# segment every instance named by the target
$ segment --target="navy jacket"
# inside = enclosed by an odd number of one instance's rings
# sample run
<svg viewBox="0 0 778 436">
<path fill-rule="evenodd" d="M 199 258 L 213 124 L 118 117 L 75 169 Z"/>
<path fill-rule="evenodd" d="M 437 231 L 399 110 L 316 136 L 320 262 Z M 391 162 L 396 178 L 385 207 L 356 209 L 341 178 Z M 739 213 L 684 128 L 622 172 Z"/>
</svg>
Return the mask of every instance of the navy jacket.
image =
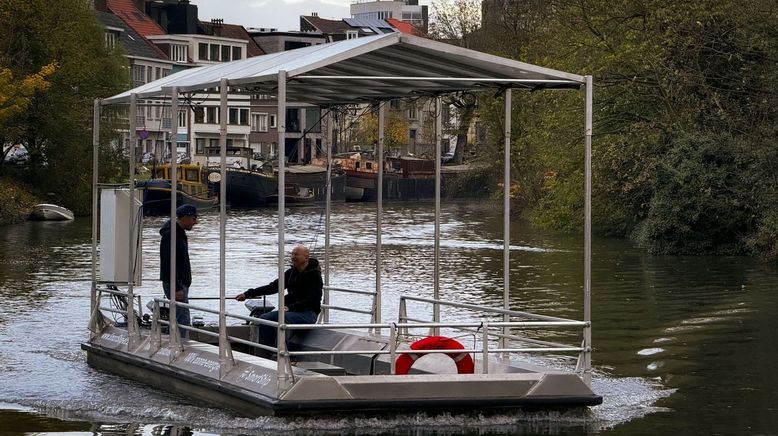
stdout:
<svg viewBox="0 0 778 436">
<path fill-rule="evenodd" d="M 190 260 L 188 250 L 188 241 L 186 231 L 176 223 L 177 232 L 176 243 L 176 286 L 170 288 L 176 291 L 183 289 L 183 287 L 190 287 L 192 280 Z M 169 283 L 170 277 L 171 249 L 170 251 L 171 229 L 171 221 L 167 220 L 164 225 L 160 228 L 159 232 L 161 236 L 160 247 L 160 280 Z"/>
<path fill-rule="evenodd" d="M 321 309 L 321 304 L 323 283 L 318 260 L 314 258 L 309 258 L 307 268 L 301 272 L 292 267 L 285 271 L 284 275 L 287 292 L 284 302 L 289 311 L 296 312 L 312 311 L 318 314 Z M 267 285 L 247 290 L 244 294 L 247 298 L 252 298 L 256 296 L 267 295 L 277 293 L 278 289 L 278 281 L 277 279 Z"/>
</svg>

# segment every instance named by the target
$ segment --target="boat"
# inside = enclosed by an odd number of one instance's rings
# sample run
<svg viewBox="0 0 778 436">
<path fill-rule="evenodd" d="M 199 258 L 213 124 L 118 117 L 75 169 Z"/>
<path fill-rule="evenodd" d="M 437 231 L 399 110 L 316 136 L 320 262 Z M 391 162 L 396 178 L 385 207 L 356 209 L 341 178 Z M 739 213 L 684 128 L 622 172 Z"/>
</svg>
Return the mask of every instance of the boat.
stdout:
<svg viewBox="0 0 778 436">
<path fill-rule="evenodd" d="M 72 211 L 64 207 L 52 204 L 41 203 L 34 206 L 28 217 L 29 220 L 44 221 L 65 221 L 74 219 L 74 215 Z"/>
<path fill-rule="evenodd" d="M 330 196 L 331 202 L 342 202 L 346 200 L 346 192 L 347 176 L 339 167 L 333 166 L 330 177 L 330 183 L 327 183 L 327 176 L 326 165 L 308 164 L 310 165 L 291 165 L 286 167 L 286 183 L 307 188 L 312 192 L 315 201 L 320 203 L 325 200 L 326 192 L 328 185 L 331 189 Z"/>
<path fill-rule="evenodd" d="M 285 193 L 285 204 L 288 206 L 299 206 L 312 205 L 316 204 L 316 198 L 313 191 L 307 187 L 303 187 L 293 184 L 286 184 Z M 275 193 L 267 197 L 268 204 L 273 205 L 278 203 L 278 194 Z"/>
<path fill-rule="evenodd" d="M 423 159 L 410 156 L 384 158 L 383 193 L 383 199 L 390 200 L 417 200 L 434 198 L 435 192 L 435 161 L 430 159 Z M 345 195 L 347 201 L 375 201 L 377 192 L 378 163 L 373 151 L 366 152 L 356 151 L 352 152 L 340 153 L 333 158 L 333 162 L 347 174 Z"/>
<path fill-rule="evenodd" d="M 227 163 L 226 168 L 226 191 L 227 203 L 234 207 L 260 207 L 275 204 L 277 200 L 277 168 L 273 168 L 272 163 L 253 159 L 254 151 L 248 147 L 231 147 L 226 148 Z M 345 191 L 346 177 L 343 172 L 336 169 L 330 176 L 331 183 L 327 184 L 327 173 L 326 168 L 314 165 L 295 165 L 286 167 L 287 198 L 294 203 L 324 202 L 327 186 L 331 186 L 331 200 L 336 202 L 345 201 Z M 216 147 L 207 147 L 207 165 L 215 172 L 220 150 Z M 303 195 L 290 193 L 290 189 L 295 192 L 300 191 Z"/>
<path fill-rule="evenodd" d="M 347 40 L 189 70 L 100 101 L 103 106 L 132 102 L 138 96 L 170 102 L 172 114 L 179 112 L 178 94 L 210 89 L 219 82 L 222 90 L 272 87 L 278 96 L 279 126 L 283 126 L 287 104 L 313 103 L 321 106 L 375 102 L 380 120 L 376 156 L 383 156 L 385 101 L 410 95 L 441 95 L 465 90 L 499 92 L 505 106 L 505 125 L 510 127 L 513 90 L 584 89 L 584 151 L 585 157 L 582 320 L 518 310 L 522 302 L 511 301 L 510 166 L 505 167 L 502 300 L 495 303 L 444 300 L 440 294 L 440 178 L 435 179 L 434 239 L 430 243 L 436 277 L 432 285 L 398 297 L 397 319 L 387 319 L 381 284 L 383 265 L 391 260 L 382 245 L 382 206 L 383 172 L 376 173 L 375 287 L 351 289 L 330 283 L 330 190 L 325 191 L 324 234 L 324 295 L 319 323 L 288 325 L 282 317 L 277 323 L 226 310 L 226 273 L 227 245 L 225 200 L 222 196 L 219 217 L 219 309 L 155 297 L 150 314 L 139 313 L 143 305 L 128 277 L 142 277 L 142 262 L 132 263 L 143 235 L 128 219 L 112 220 L 111 234 L 129 235 L 115 243 L 108 237 L 97 241 L 98 215 L 123 218 L 127 214 L 110 210 L 112 202 L 103 202 L 93 216 L 92 253 L 100 253 L 100 267 L 123 258 L 128 264 L 107 269 L 114 275 L 97 274 L 98 258 L 92 257 L 92 296 L 88 338 L 81 345 L 90 366 L 248 415 L 295 415 L 315 413 L 369 414 L 402 412 L 479 411 L 542 407 L 558 408 L 595 406 L 603 401 L 592 389 L 591 256 L 591 190 L 592 78 L 518 62 L 418 37 L 396 33 Z M 287 260 L 286 210 L 279 201 L 276 228 L 252 230 L 277 235 L 277 270 L 284 271 Z M 218 325 L 177 325 L 175 313 L 181 307 L 219 317 Z M 258 323 L 275 326 L 280 337 L 291 336 L 274 348 L 256 343 Z M 385 68 L 381 60 L 390 55 L 406 62 L 402 70 Z M 340 313 L 366 315 L 366 323 L 339 321 Z M 279 186 L 285 186 L 284 156 L 278 156 Z M 96 186 L 93 191 L 134 187 L 133 170 L 126 186 Z M 228 91 L 218 98 L 222 114 L 230 107 Z M 476 312 L 476 321 L 462 321 L 460 310 Z M 339 293 L 350 303 L 339 307 L 331 303 Z M 352 303 L 354 294 L 372 300 L 366 304 Z M 99 129 L 101 108 L 95 108 L 95 128 Z M 465 333 L 474 339 L 464 344 L 456 339 Z M 94 180 L 98 180 L 100 162 L 95 157 Z M 162 319 L 161 308 L 167 304 L 171 315 Z M 511 128 L 505 128 L 505 144 L 510 144 Z M 278 294 L 278 307 L 284 307 L 284 292 Z M 555 366 L 563 357 L 571 360 L 569 365 Z M 426 358 L 435 353 L 445 364 Z M 510 161 L 510 147 L 505 147 L 505 161 Z M 454 373 L 441 368 L 454 363 Z M 226 141 L 227 129 L 221 129 L 221 140 Z M 411 78 L 396 71 L 413 71 Z M 123 318 L 126 322 L 113 322 L 112 317 Z"/>
<path fill-rule="evenodd" d="M 377 197 L 378 160 L 374 158 L 372 152 L 364 152 L 357 151 L 353 152 L 340 153 L 333 157 L 333 163 L 342 169 L 346 176 L 345 198 L 349 201 L 375 201 Z M 398 184 L 398 174 L 384 163 L 383 192 L 384 199 L 395 199 L 399 197 L 397 188 Z"/>
<path fill-rule="evenodd" d="M 203 166 L 196 164 L 178 164 L 177 169 L 177 180 L 176 201 L 177 205 L 189 204 L 194 206 L 199 210 L 206 210 L 215 206 L 218 202 L 214 184 L 208 181 L 209 172 Z M 138 181 L 135 185 L 143 190 L 142 203 L 144 216 L 166 215 L 170 213 L 171 201 L 171 164 L 162 164 L 154 167 L 150 179 Z"/>
</svg>

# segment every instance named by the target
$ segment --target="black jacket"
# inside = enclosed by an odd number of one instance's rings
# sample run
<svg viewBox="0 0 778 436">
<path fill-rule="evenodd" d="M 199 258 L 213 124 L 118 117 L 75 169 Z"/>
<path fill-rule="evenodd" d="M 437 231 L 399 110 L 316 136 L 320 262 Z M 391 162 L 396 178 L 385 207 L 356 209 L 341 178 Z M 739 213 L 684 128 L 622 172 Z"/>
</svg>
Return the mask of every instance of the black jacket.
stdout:
<svg viewBox="0 0 778 436">
<path fill-rule="evenodd" d="M 175 291 L 181 290 L 184 286 L 188 288 L 191 284 L 192 280 L 190 260 L 188 250 L 188 241 L 186 231 L 176 223 L 177 232 L 176 243 L 176 282 Z M 169 283 L 170 277 L 171 249 L 170 251 L 171 227 L 171 221 L 169 220 L 158 230 L 161 236 L 160 247 L 160 280 Z"/>
<path fill-rule="evenodd" d="M 285 271 L 284 275 L 287 292 L 284 303 L 289 311 L 296 312 L 313 311 L 318 314 L 321 309 L 321 304 L 323 283 L 318 260 L 314 258 L 309 258 L 307 268 L 300 273 L 296 268 L 292 267 Z M 277 279 L 267 285 L 247 290 L 244 294 L 248 299 L 257 296 L 275 294 L 278 290 L 278 281 Z"/>
</svg>

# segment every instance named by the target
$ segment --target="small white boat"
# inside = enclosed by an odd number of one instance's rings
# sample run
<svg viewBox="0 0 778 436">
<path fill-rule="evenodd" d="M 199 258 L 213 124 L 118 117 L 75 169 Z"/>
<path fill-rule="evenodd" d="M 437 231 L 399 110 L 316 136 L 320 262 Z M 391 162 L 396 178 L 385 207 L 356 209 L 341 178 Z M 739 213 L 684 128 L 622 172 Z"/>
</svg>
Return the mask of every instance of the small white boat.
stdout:
<svg viewBox="0 0 778 436">
<path fill-rule="evenodd" d="M 52 204 L 47 204 L 43 203 L 34 206 L 29 216 L 29 220 L 59 221 L 70 220 L 74 220 L 74 215 L 72 211 L 64 207 Z"/>
</svg>

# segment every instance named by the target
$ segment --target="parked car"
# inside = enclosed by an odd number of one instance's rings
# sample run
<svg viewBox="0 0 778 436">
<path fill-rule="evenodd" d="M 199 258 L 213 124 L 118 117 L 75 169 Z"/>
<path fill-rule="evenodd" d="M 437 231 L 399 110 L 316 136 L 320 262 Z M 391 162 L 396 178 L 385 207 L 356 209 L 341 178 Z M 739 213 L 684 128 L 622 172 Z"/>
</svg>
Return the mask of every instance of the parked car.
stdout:
<svg viewBox="0 0 778 436">
<path fill-rule="evenodd" d="M 29 153 L 23 145 L 19 144 L 15 144 L 12 150 L 8 151 L 8 152 L 5 156 L 4 162 L 7 164 L 18 165 L 26 165 L 29 160 Z"/>
<path fill-rule="evenodd" d="M 153 153 L 149 151 L 144 154 L 141 161 L 144 164 L 152 164 L 156 162 L 156 157 Z"/>
</svg>

